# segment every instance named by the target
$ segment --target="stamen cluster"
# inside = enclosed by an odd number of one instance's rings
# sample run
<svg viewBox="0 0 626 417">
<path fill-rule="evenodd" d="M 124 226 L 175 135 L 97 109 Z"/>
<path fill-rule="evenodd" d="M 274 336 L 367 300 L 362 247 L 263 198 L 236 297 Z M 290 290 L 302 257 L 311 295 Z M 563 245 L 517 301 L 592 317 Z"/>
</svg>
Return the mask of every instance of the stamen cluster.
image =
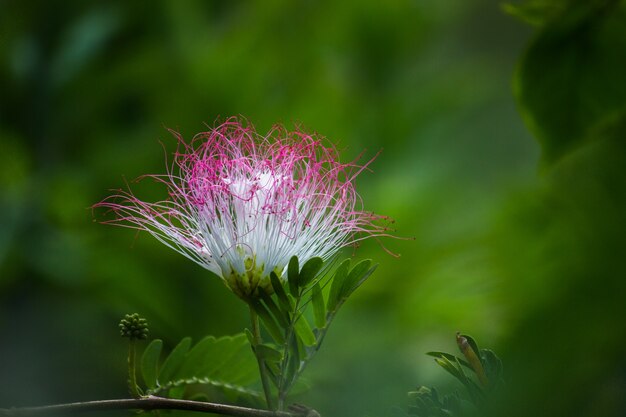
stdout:
<svg viewBox="0 0 626 417">
<path fill-rule="evenodd" d="M 296 255 L 303 263 L 313 257 L 329 258 L 341 248 L 353 244 L 366 237 L 386 235 L 385 218 L 365 211 L 354 184 L 355 177 L 364 170 L 371 161 L 361 165 L 356 162 L 344 164 L 339 162 L 336 149 L 321 138 L 298 130 L 291 131 L 276 125 L 266 136 L 261 136 L 252 127 L 233 117 L 212 130 L 198 134 L 188 144 L 175 132 L 179 145 L 166 175 L 145 175 L 165 185 L 169 195 L 168 199 L 152 203 L 141 201 L 130 191 L 121 190 L 95 206 L 111 209 L 116 218 L 104 222 L 148 231 L 160 241 L 218 275 L 234 293 L 243 298 L 254 296 L 259 285 L 269 290 L 269 275 L 273 270 L 280 277 L 291 257 Z"/>
</svg>

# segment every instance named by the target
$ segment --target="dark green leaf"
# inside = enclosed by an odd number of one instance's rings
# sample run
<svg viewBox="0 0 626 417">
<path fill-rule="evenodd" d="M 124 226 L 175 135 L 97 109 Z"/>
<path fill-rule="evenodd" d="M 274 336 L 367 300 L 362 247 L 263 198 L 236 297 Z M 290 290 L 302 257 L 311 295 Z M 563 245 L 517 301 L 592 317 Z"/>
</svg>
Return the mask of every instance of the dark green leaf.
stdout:
<svg viewBox="0 0 626 417">
<path fill-rule="evenodd" d="M 265 328 L 277 344 L 283 344 L 285 340 L 283 333 L 276 321 L 267 308 L 260 302 L 256 301 L 251 304 L 255 311 L 258 315 L 263 323 Z"/>
<path fill-rule="evenodd" d="M 301 362 L 305 359 L 306 355 L 305 348 L 301 340 L 297 335 L 292 335 L 294 336 L 290 338 L 288 348 L 289 346 L 287 367 L 285 377 L 288 386 L 294 383 L 298 373 L 300 369 Z"/>
<path fill-rule="evenodd" d="M 211 360 L 207 353 L 216 343 L 217 339 L 213 336 L 207 336 L 193 346 L 187 355 L 184 362 L 179 369 L 175 377 L 177 379 L 183 379 L 190 378 L 197 375 L 196 371 L 199 365 L 204 363 L 205 360 Z"/>
<path fill-rule="evenodd" d="M 281 369 L 278 362 L 271 362 L 266 361 L 265 364 L 267 370 L 271 380 L 274 385 L 278 388 L 281 382 L 279 378 L 279 376 L 281 373 Z"/>
<path fill-rule="evenodd" d="M 294 308 L 294 304 L 291 301 L 286 293 L 281 280 L 274 272 L 270 272 L 270 277 L 271 283 L 275 293 L 283 310 L 290 312 L 293 312 Z"/>
<path fill-rule="evenodd" d="M 552 19 L 556 17 L 566 9 L 569 0 L 527 0 L 517 4 L 506 3 L 502 5 L 503 10 L 507 13 L 535 26 L 542 26 L 546 24 Z"/>
<path fill-rule="evenodd" d="M 205 359 L 202 363 L 198 363 L 195 371 L 195 375 L 201 377 L 211 376 L 212 379 L 217 380 L 228 379 L 232 371 L 223 365 L 227 363 L 233 365 L 237 363 L 239 358 L 244 358 L 248 357 L 251 350 L 247 342 L 247 337 L 241 334 L 238 335 L 230 338 L 226 337 L 217 338 L 214 344 L 205 351 Z M 219 358 L 219 361 L 214 359 Z"/>
<path fill-rule="evenodd" d="M 279 362 L 282 360 L 283 354 L 281 350 L 274 346 L 267 344 L 260 344 L 255 347 L 255 349 L 259 355 L 259 356 L 269 362 Z"/>
<path fill-rule="evenodd" d="M 311 302 L 313 307 L 313 311 L 315 320 L 315 324 L 317 328 L 324 328 L 326 325 L 326 313 L 324 300 L 320 284 L 319 282 L 315 284 L 312 290 L 312 295 Z"/>
<path fill-rule="evenodd" d="M 259 294 L 262 300 L 265 305 L 269 310 L 275 319 L 279 326 L 283 328 L 287 328 L 289 324 L 288 319 L 288 311 L 281 311 L 271 297 L 266 291 L 259 287 Z"/>
<path fill-rule="evenodd" d="M 502 362 L 493 351 L 486 349 L 482 349 L 480 355 L 483 365 L 486 374 L 491 386 L 493 386 L 499 383 L 502 377 Z"/>
<path fill-rule="evenodd" d="M 155 339 L 145 349 L 141 358 L 141 371 L 144 382 L 149 389 L 153 389 L 157 386 L 158 362 L 160 357 L 163 344 L 162 340 Z"/>
<path fill-rule="evenodd" d="M 527 125 L 538 139 L 542 147 L 544 163 L 551 163 L 594 137 L 593 131 L 608 121 L 626 112 L 626 84 L 623 80 L 626 63 L 626 9 L 620 1 L 606 0 L 568 1 L 568 7 L 540 30 L 527 49 L 516 74 L 514 88 L 520 109 Z"/>
<path fill-rule="evenodd" d="M 255 346 L 256 344 L 255 339 L 252 333 L 249 329 L 245 328 L 244 330 L 244 334 L 245 334 L 251 346 Z"/>
<path fill-rule="evenodd" d="M 297 346 L 296 337 L 292 338 L 293 342 L 290 347 L 290 351 L 288 359 L 287 366 L 285 374 L 285 378 L 288 383 L 292 383 L 296 376 L 299 369 L 300 363 L 300 359 Z"/>
<path fill-rule="evenodd" d="M 323 265 L 323 261 L 320 257 L 315 257 L 308 260 L 303 266 L 299 273 L 298 282 L 298 286 L 303 288 L 307 286 L 317 275 L 321 269 Z"/>
<path fill-rule="evenodd" d="M 327 310 L 331 313 L 335 311 L 339 303 L 339 295 L 343 286 L 345 280 L 348 274 L 350 263 L 350 259 L 346 259 L 338 266 L 336 270 L 332 279 L 331 287 L 327 304 Z"/>
<path fill-rule="evenodd" d="M 159 379 L 160 387 L 153 391 L 153 393 L 168 391 L 171 398 L 181 398 L 187 385 L 201 385 L 208 386 L 226 393 L 237 395 L 255 396 L 259 393 L 249 388 L 259 380 L 256 360 L 245 335 L 242 333 L 235 336 L 217 338 L 210 336 L 203 339 L 188 352 L 179 368 L 168 381 Z"/>
<path fill-rule="evenodd" d="M 294 255 L 290 260 L 288 266 L 288 280 L 290 291 L 293 296 L 297 298 L 299 295 L 298 283 L 299 279 L 299 265 L 298 258 Z"/>
<path fill-rule="evenodd" d="M 316 338 L 308 322 L 304 316 L 300 315 L 296 320 L 294 324 L 294 329 L 296 334 L 302 341 L 306 346 L 314 346 L 316 343 Z"/>
<path fill-rule="evenodd" d="M 170 381 L 178 370 L 183 362 L 191 346 L 192 340 L 188 337 L 182 339 L 165 360 L 160 370 L 158 377 L 158 381 Z"/>
</svg>

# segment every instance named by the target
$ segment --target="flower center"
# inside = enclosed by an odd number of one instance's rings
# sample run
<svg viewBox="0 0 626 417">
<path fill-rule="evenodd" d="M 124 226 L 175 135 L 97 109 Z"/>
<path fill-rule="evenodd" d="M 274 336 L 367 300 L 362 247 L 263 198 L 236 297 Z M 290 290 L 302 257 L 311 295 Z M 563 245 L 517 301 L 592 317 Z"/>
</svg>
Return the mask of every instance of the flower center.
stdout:
<svg viewBox="0 0 626 417">
<path fill-rule="evenodd" d="M 273 290 L 270 279 L 268 274 L 264 274 L 265 268 L 265 264 L 257 265 L 255 256 L 251 257 L 244 258 L 245 271 L 242 273 L 231 267 L 229 274 L 225 274 L 225 280 L 226 284 L 236 295 L 244 300 L 258 297 L 258 288 L 262 288 L 267 294 L 272 294 Z"/>
</svg>

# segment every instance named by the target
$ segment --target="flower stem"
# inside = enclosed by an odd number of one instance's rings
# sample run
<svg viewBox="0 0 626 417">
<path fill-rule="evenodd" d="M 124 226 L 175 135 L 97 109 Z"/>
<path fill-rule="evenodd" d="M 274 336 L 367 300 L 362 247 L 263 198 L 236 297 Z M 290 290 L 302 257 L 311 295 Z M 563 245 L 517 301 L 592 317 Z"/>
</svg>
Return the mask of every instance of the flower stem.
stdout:
<svg viewBox="0 0 626 417">
<path fill-rule="evenodd" d="M 136 340 L 131 338 L 129 342 L 128 363 L 129 383 L 128 381 L 130 394 L 135 398 L 139 398 L 141 397 L 137 383 L 136 374 L 136 350 L 135 348 Z"/>
<path fill-rule="evenodd" d="M 273 400 L 266 367 L 263 358 L 258 354 L 256 349 L 253 349 L 255 353 L 257 360 L 262 384 L 267 405 L 268 409 L 275 410 L 273 403 Z M 258 345 L 262 343 L 259 320 L 258 316 L 254 310 L 252 306 L 250 306 L 250 314 L 252 326 L 252 333 L 254 340 L 254 344 Z"/>
</svg>

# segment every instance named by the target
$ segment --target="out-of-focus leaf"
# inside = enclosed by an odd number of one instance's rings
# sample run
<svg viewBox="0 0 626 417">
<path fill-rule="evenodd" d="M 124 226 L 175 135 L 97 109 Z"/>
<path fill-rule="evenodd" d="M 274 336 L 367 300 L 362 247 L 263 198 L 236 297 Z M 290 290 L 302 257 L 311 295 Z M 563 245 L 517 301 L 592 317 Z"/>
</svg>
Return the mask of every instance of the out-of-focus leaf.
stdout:
<svg viewBox="0 0 626 417">
<path fill-rule="evenodd" d="M 535 26 L 543 26 L 553 18 L 557 16 L 565 10 L 569 0 L 528 0 L 518 3 L 504 3 L 501 8 L 507 13 Z"/>
<path fill-rule="evenodd" d="M 481 349 L 481 358 L 485 372 L 489 381 L 491 387 L 493 387 L 500 383 L 502 378 L 503 372 L 503 367 L 502 362 L 498 356 L 492 351 L 487 349 Z"/>
<path fill-rule="evenodd" d="M 321 269 L 323 265 L 323 261 L 320 257 L 315 257 L 308 260 L 303 266 L 299 273 L 298 280 L 298 286 L 304 288 L 314 279 Z"/>
<path fill-rule="evenodd" d="M 283 355 L 281 350 L 274 346 L 267 344 L 261 344 L 254 347 L 258 354 L 259 352 L 259 356 L 269 362 L 278 362 L 282 359 Z"/>
<path fill-rule="evenodd" d="M 478 346 L 474 339 L 470 336 L 457 333 L 456 338 L 457 343 L 460 350 L 483 386 L 487 386 L 489 382 L 484 371 Z"/>
<path fill-rule="evenodd" d="M 191 385 L 205 385 L 238 395 L 258 396 L 258 392 L 251 388 L 259 380 L 256 360 L 248 342 L 246 335 L 242 333 L 231 337 L 224 337 L 216 338 L 212 336 L 206 337 L 194 346 L 189 351 L 184 357 L 181 365 L 178 370 L 173 372 L 169 380 L 160 379 L 158 388 L 150 392 L 155 393 L 168 391 L 171 397 L 181 397 L 185 392 L 184 387 Z"/>
<path fill-rule="evenodd" d="M 182 339 L 165 360 L 159 372 L 158 377 L 158 381 L 169 381 L 182 364 L 191 346 L 192 340 L 188 337 Z"/>
<path fill-rule="evenodd" d="M 477 357 L 480 357 L 480 350 L 474 338 L 468 335 L 458 333 L 457 336 L 457 340 L 458 342 L 459 338 L 464 338 L 467 342 L 467 343 Z"/>
<path fill-rule="evenodd" d="M 286 381 L 293 381 L 296 376 L 300 366 L 301 361 L 300 350 L 298 344 L 298 337 L 292 337 L 290 341 L 289 350 L 289 354 L 285 376 Z"/>
<path fill-rule="evenodd" d="M 626 10 L 618 0 L 591 0 L 587 1 L 570 1 L 566 9 L 542 28 L 527 49 L 519 65 L 515 80 L 515 92 L 525 122 L 541 143 L 544 162 L 551 163 L 592 137 L 590 133 L 607 119 L 626 112 L 626 84 L 623 80 L 626 63 Z"/>
<path fill-rule="evenodd" d="M 246 336 L 251 346 L 255 346 L 256 344 L 255 338 L 250 330 L 246 328 L 245 330 L 244 328 L 244 333 Z"/>
<path fill-rule="evenodd" d="M 427 352 L 426 355 L 431 356 L 437 358 L 445 358 L 452 362 L 457 361 L 461 364 L 470 369 L 471 369 L 471 367 L 469 363 L 468 363 L 464 360 L 459 358 L 454 355 L 443 352 L 435 351 L 430 351 L 432 352 Z"/>
<path fill-rule="evenodd" d="M 440 358 L 436 358 L 435 361 L 437 364 L 456 378 L 463 382 L 465 378 L 464 374 L 455 366 L 454 362 L 444 357 Z"/>
<path fill-rule="evenodd" d="M 311 301 L 313 307 L 313 311 L 315 320 L 315 326 L 320 329 L 326 327 L 326 312 L 324 300 L 320 284 L 316 283 L 312 290 Z"/>
<path fill-rule="evenodd" d="M 158 364 L 163 345 L 163 340 L 155 339 L 147 346 L 142 355 L 141 360 L 141 371 L 144 382 L 149 389 L 153 389 L 157 386 Z"/>
</svg>

